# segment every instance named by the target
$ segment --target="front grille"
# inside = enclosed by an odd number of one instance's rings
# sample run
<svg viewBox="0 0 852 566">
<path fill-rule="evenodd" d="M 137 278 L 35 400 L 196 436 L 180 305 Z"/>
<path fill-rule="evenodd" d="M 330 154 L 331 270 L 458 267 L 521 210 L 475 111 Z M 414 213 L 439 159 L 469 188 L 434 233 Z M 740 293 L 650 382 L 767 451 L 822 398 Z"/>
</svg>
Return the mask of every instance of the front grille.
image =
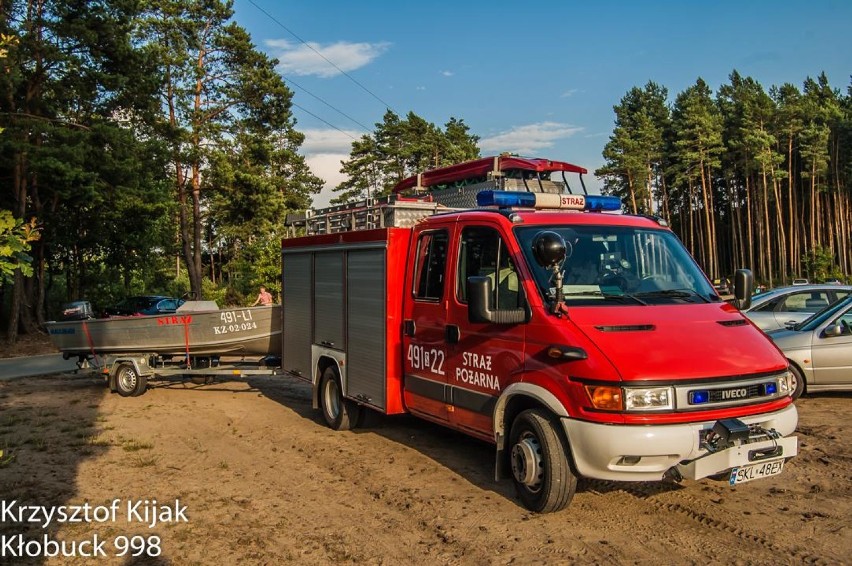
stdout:
<svg viewBox="0 0 852 566">
<path fill-rule="evenodd" d="M 720 402 L 739 399 L 748 399 L 765 395 L 765 384 L 755 384 L 749 386 L 709 391 L 709 402 Z M 739 393 L 744 391 L 744 395 L 740 396 Z"/>
<path fill-rule="evenodd" d="M 696 383 L 684 384 L 675 387 L 676 410 L 705 410 L 720 407 L 743 405 L 751 403 L 768 401 L 784 397 L 787 393 L 781 391 L 779 380 L 784 374 L 766 376 L 747 380 L 734 380 L 727 382 L 718 382 L 703 384 Z"/>
</svg>

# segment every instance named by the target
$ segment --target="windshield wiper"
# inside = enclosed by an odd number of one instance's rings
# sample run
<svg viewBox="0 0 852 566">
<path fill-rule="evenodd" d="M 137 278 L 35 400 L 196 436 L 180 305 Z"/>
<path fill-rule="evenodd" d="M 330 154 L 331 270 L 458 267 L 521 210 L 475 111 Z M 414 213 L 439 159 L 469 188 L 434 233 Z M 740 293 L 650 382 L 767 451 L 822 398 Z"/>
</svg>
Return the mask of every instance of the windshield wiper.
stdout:
<svg viewBox="0 0 852 566">
<path fill-rule="evenodd" d="M 605 293 L 601 291 L 583 291 L 581 292 L 569 292 L 565 294 L 565 298 L 580 296 L 598 296 L 608 300 L 615 299 L 623 300 L 624 299 L 630 299 L 645 306 L 649 304 L 635 295 L 627 293 Z"/>
<path fill-rule="evenodd" d="M 693 290 L 689 289 L 664 289 L 666 290 L 645 291 L 647 292 L 636 293 L 636 295 L 644 297 L 664 297 L 681 298 L 689 300 L 697 296 L 702 302 L 707 303 L 711 302 L 708 298 Z"/>
</svg>

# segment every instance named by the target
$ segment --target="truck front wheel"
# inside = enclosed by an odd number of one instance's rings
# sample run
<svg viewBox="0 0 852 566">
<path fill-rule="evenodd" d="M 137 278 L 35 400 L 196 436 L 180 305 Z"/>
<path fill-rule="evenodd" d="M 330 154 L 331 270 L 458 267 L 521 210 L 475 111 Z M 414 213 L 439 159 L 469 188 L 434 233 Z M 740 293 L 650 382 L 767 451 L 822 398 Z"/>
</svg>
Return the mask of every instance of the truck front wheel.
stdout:
<svg viewBox="0 0 852 566">
<path fill-rule="evenodd" d="M 320 381 L 319 402 L 323 416 L 328 426 L 334 430 L 348 430 L 357 426 L 362 408 L 356 403 L 344 397 L 338 372 L 335 367 L 329 366 L 323 373 Z"/>
<path fill-rule="evenodd" d="M 518 495 L 525 507 L 533 511 L 541 513 L 555 512 L 564 508 L 569 504 L 576 490 L 577 480 L 568 457 L 567 448 L 557 427 L 548 413 L 539 409 L 530 409 L 518 414 L 512 425 L 510 435 L 510 460 L 513 479 Z"/>
</svg>

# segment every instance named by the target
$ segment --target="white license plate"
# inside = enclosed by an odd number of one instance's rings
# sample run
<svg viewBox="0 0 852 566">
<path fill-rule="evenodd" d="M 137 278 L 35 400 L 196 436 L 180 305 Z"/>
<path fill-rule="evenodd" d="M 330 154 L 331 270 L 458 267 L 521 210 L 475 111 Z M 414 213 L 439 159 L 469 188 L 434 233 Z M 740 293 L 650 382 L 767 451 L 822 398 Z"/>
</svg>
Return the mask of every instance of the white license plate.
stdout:
<svg viewBox="0 0 852 566">
<path fill-rule="evenodd" d="M 749 465 L 732 468 L 729 480 L 731 486 L 762 478 L 773 476 L 781 473 L 784 465 L 784 458 Z"/>
</svg>

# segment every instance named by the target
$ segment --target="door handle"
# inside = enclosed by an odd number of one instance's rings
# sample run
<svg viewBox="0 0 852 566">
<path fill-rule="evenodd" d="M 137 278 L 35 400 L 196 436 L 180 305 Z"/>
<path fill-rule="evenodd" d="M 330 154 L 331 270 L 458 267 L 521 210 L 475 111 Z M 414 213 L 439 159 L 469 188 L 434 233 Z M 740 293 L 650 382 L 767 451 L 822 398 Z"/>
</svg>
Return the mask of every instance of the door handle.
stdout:
<svg viewBox="0 0 852 566">
<path fill-rule="evenodd" d="M 449 324 L 445 326 L 445 340 L 447 343 L 454 344 L 458 343 L 460 339 L 460 329 L 458 325 L 453 324 Z"/>
<path fill-rule="evenodd" d="M 403 331 L 404 335 L 411 337 L 415 336 L 416 329 L 416 325 L 413 319 L 407 319 L 403 321 Z"/>
</svg>

